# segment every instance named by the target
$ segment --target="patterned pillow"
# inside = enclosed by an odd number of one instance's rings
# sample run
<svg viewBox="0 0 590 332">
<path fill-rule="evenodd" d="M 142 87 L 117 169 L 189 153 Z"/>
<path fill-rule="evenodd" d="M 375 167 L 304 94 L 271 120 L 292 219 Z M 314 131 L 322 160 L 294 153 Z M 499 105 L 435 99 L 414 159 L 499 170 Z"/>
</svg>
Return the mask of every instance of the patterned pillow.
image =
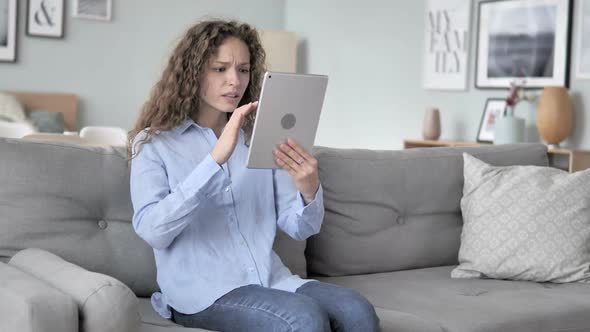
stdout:
<svg viewBox="0 0 590 332">
<path fill-rule="evenodd" d="M 464 153 L 464 185 L 461 206 L 464 224 L 461 236 L 461 245 L 459 253 L 459 266 L 452 271 L 452 278 L 490 278 L 562 283 L 569 282 L 590 282 L 590 169 L 572 174 L 551 167 L 525 166 L 494 167 Z"/>
</svg>

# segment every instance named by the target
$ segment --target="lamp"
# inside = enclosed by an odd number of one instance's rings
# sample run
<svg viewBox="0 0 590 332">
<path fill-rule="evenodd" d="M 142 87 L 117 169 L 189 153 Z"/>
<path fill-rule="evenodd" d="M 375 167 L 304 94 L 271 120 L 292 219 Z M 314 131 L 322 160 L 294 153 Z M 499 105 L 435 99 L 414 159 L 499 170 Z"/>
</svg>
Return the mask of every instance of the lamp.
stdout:
<svg viewBox="0 0 590 332">
<path fill-rule="evenodd" d="M 537 126 L 539 134 L 544 141 L 550 145 L 556 146 L 570 135 L 573 128 L 573 113 L 570 98 L 566 87 L 545 87 L 540 97 L 537 112 Z"/>
</svg>

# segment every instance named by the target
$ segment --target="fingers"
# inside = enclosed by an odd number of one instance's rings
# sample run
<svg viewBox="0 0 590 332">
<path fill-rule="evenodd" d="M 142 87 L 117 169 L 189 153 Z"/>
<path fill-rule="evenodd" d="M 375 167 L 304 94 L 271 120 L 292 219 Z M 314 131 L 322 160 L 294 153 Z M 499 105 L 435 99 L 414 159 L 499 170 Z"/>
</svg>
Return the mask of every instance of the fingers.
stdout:
<svg viewBox="0 0 590 332">
<path fill-rule="evenodd" d="M 252 112 L 253 110 L 257 108 L 258 104 L 258 101 L 254 101 L 244 105 L 237 109 L 236 111 L 240 111 L 241 113 L 241 115 L 245 116 Z"/>
<path fill-rule="evenodd" d="M 230 119 L 228 124 L 230 124 L 236 127 L 241 128 L 244 122 L 245 117 L 250 113 L 257 108 L 258 104 L 258 101 L 254 101 L 247 104 L 243 105 L 235 110 L 232 115 Z"/>
<path fill-rule="evenodd" d="M 304 168 L 309 169 L 313 168 L 317 168 L 317 160 L 310 154 L 300 145 L 293 140 L 288 138 L 286 145 L 285 143 L 279 145 L 279 149 L 288 156 L 299 165 Z"/>
<path fill-rule="evenodd" d="M 280 161 L 288 166 L 295 171 L 299 171 L 300 165 L 297 161 L 300 159 L 295 159 L 291 156 L 284 152 L 279 149 L 274 149 L 275 157 L 276 157 L 278 161 Z M 280 163 L 279 166 L 281 166 Z"/>
<path fill-rule="evenodd" d="M 256 100 L 255 102 L 251 102 L 247 104 L 243 105 L 235 110 L 233 115 L 237 115 L 240 117 L 245 117 L 255 109 L 257 108 L 258 103 Z"/>
<path fill-rule="evenodd" d="M 281 152 L 282 152 L 298 165 L 302 165 L 304 163 L 306 159 L 286 144 L 279 144 L 278 148 L 279 148 Z"/>
<path fill-rule="evenodd" d="M 292 176 L 294 177 L 297 173 L 297 172 L 281 159 L 277 158 L 276 157 L 275 161 L 277 165 L 286 171 Z"/>
<path fill-rule="evenodd" d="M 287 144 L 300 155 L 304 158 L 308 160 L 314 159 L 313 158 L 313 156 L 312 156 L 300 145 L 294 140 L 290 138 L 287 140 Z"/>
</svg>

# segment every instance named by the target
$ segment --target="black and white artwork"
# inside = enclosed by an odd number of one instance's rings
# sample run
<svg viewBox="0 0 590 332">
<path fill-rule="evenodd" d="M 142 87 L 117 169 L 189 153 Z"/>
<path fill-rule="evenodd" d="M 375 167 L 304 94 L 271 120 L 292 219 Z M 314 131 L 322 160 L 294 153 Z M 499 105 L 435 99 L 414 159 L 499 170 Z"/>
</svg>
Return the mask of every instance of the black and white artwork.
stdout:
<svg viewBox="0 0 590 332">
<path fill-rule="evenodd" d="M 590 0 L 582 0 L 578 2 L 580 6 L 579 11 L 579 28 L 577 32 L 578 37 L 577 50 L 578 48 L 577 57 L 577 78 L 590 79 Z"/>
<path fill-rule="evenodd" d="M 16 62 L 16 40 L 17 18 L 17 0 L 0 0 L 0 61 L 7 62 Z"/>
<path fill-rule="evenodd" d="M 112 0 L 74 0 L 73 16 L 79 18 L 91 19 L 100 20 L 104 20 L 108 21 L 111 20 Z"/>
<path fill-rule="evenodd" d="M 28 0 L 27 13 L 27 35 L 34 36 L 56 38 L 62 38 L 64 35 L 64 0 Z"/>
<path fill-rule="evenodd" d="M 425 89 L 448 90 L 465 90 L 467 86 L 469 40 L 471 0 L 427 0 L 426 4 L 425 19 L 426 26 L 423 65 L 423 83 Z"/>
<path fill-rule="evenodd" d="M 511 82 L 517 79 L 525 79 L 528 88 L 541 88 L 545 86 L 568 86 L 569 58 L 569 48 L 571 32 L 571 0 L 502 0 L 500 1 L 484 1 L 479 3 L 479 21 L 476 75 L 476 87 L 481 88 L 509 88 Z"/>
</svg>

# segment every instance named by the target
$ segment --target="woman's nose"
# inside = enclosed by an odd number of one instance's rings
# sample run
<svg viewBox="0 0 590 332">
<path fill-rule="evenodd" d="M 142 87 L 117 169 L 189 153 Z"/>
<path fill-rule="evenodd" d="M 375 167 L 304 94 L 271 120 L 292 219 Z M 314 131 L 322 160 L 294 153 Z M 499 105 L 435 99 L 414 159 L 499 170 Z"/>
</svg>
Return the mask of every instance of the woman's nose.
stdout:
<svg viewBox="0 0 590 332">
<path fill-rule="evenodd" d="M 239 78 L 238 74 L 236 70 L 228 70 L 227 73 L 228 73 L 227 80 L 229 85 L 231 86 L 235 86 L 239 85 Z"/>
</svg>

